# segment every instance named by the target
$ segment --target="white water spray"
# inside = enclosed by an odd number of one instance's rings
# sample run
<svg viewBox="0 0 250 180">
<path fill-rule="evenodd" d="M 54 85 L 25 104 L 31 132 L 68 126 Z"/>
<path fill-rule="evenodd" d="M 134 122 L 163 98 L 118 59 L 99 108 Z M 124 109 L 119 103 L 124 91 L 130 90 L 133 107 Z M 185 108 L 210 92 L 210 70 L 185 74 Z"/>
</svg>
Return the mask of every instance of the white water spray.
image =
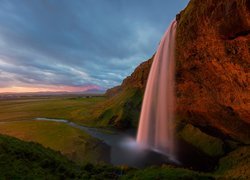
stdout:
<svg viewBox="0 0 250 180">
<path fill-rule="evenodd" d="M 176 25 L 176 21 L 173 21 L 162 39 L 153 61 L 150 72 L 144 96 L 140 119 L 137 137 L 137 143 L 143 146 L 160 152 L 173 158 L 175 157 L 174 132 L 174 127 L 173 123 L 174 119 L 174 115 L 175 95 L 174 90 L 175 62 L 175 43 Z"/>
</svg>

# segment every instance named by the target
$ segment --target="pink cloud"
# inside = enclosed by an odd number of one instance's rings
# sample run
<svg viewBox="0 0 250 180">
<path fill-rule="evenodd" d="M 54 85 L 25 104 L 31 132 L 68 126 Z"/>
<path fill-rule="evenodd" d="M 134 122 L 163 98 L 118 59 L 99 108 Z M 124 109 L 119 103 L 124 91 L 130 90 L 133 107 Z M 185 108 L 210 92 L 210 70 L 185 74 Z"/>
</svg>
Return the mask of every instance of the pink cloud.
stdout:
<svg viewBox="0 0 250 180">
<path fill-rule="evenodd" d="M 61 85 L 63 86 L 49 85 L 47 86 L 42 86 L 26 87 L 18 86 L 6 87 L 0 88 L 0 93 L 5 93 L 7 92 L 12 93 L 16 93 L 33 92 L 82 92 L 90 90 L 103 90 L 102 88 L 96 85 L 77 86 L 69 86 Z"/>
</svg>

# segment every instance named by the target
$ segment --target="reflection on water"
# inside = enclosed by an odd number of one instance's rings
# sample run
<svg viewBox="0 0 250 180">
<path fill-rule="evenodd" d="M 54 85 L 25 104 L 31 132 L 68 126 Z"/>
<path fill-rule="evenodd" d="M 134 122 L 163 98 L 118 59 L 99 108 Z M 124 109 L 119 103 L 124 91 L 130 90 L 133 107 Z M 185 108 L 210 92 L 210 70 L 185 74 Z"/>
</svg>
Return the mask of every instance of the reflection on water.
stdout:
<svg viewBox="0 0 250 180">
<path fill-rule="evenodd" d="M 48 121 L 59 122 L 68 123 L 69 121 L 68 120 L 60 119 L 56 119 L 42 118 L 35 118 L 35 120 L 40 121 Z"/>
</svg>

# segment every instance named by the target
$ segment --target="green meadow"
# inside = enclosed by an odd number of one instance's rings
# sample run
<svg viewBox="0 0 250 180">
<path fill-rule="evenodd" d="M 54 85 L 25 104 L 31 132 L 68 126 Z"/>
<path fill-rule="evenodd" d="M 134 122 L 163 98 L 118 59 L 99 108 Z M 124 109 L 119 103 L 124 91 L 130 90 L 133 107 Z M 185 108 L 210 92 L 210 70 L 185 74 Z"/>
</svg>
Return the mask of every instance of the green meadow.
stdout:
<svg viewBox="0 0 250 180">
<path fill-rule="evenodd" d="M 94 125 L 90 121 L 94 118 L 93 113 L 98 107 L 99 102 L 104 101 L 105 97 L 92 97 L 88 98 L 84 97 L 65 97 L 62 96 L 58 97 L 36 98 L 21 98 L 4 100 L 0 100 L 0 133 L 3 134 L 12 136 L 20 139 L 26 141 L 36 142 L 43 145 L 44 147 L 48 147 L 56 151 L 59 151 L 70 159 L 80 163 L 85 162 L 99 162 L 101 157 L 101 153 L 105 147 L 101 142 L 82 131 L 66 124 L 56 122 L 34 121 L 35 118 L 42 117 L 60 119 L 65 119 L 76 122 L 80 124 Z"/>
<path fill-rule="evenodd" d="M 90 124 L 92 119 L 95 117 L 95 112 L 100 108 L 102 108 L 99 102 L 102 102 L 107 98 L 103 97 L 90 97 L 90 98 L 74 96 L 70 97 L 58 96 L 59 97 L 44 97 L 42 98 L 38 97 L 26 98 L 8 99 L 0 100 L 0 122 L 18 121 L 22 121 L 33 120 L 34 118 L 41 117 L 54 118 L 65 119 L 76 122 L 82 124 Z"/>
</svg>

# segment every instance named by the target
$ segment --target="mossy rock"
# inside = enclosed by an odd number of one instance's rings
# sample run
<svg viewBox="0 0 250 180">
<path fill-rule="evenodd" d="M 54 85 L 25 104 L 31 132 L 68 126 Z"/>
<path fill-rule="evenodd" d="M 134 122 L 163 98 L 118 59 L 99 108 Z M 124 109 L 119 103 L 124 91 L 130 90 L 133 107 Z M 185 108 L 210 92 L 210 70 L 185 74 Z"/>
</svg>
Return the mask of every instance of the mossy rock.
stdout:
<svg viewBox="0 0 250 180">
<path fill-rule="evenodd" d="M 190 124 L 188 124 L 182 128 L 178 133 L 181 138 L 187 142 L 191 144 L 206 154 L 212 157 L 218 157 L 223 155 L 224 153 L 224 145 L 223 141 L 218 138 L 211 136 L 203 132 L 199 129 L 195 127 Z"/>
<path fill-rule="evenodd" d="M 220 159 L 218 167 L 215 173 L 216 177 L 224 179 L 250 179 L 250 170 L 249 172 L 250 166 L 250 147 L 248 146 L 244 146 L 246 147 L 241 147 L 231 152 L 226 156 Z"/>
<path fill-rule="evenodd" d="M 109 126 L 121 129 L 124 129 L 137 127 L 138 122 L 140 113 L 140 110 L 142 102 L 142 92 L 140 89 L 134 88 L 130 88 L 132 89 L 126 89 L 106 101 L 104 106 L 106 107 L 102 112 L 96 121 L 98 125 L 105 126 Z"/>
</svg>

